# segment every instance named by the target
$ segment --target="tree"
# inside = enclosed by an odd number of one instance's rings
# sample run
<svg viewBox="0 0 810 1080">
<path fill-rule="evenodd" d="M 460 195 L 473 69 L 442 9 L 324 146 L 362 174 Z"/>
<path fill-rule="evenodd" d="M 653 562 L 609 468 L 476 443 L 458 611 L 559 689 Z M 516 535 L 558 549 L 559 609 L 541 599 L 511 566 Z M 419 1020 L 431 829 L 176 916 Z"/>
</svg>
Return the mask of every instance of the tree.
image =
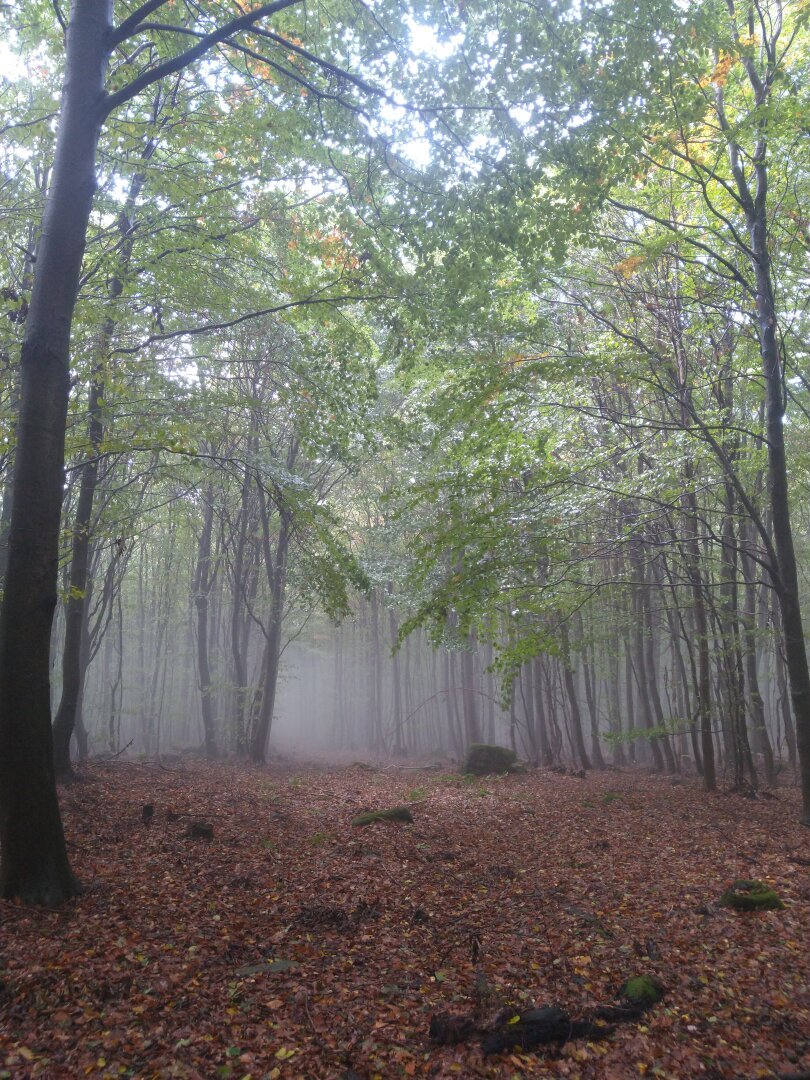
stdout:
<svg viewBox="0 0 810 1080">
<path fill-rule="evenodd" d="M 301 0 L 280 0 L 255 7 L 233 18 L 225 18 L 220 4 L 212 2 L 197 25 L 198 16 L 174 9 L 179 22 L 151 20 L 168 0 L 147 0 L 114 25 L 113 0 L 74 0 L 65 32 L 65 71 L 54 159 L 42 224 L 21 356 L 21 392 L 8 549 L 8 573 L 0 620 L 0 895 L 53 905 L 76 893 L 78 886 L 68 866 L 54 780 L 50 727 L 49 644 L 56 594 L 59 529 L 62 502 L 65 428 L 70 384 L 70 340 L 88 224 L 96 185 L 96 156 L 102 125 L 110 115 L 156 83 L 187 68 L 217 48 L 229 46 L 239 56 L 263 64 L 316 97 L 358 111 L 350 96 L 374 89 L 360 77 L 318 57 L 303 46 L 265 25 L 268 18 L 299 5 Z M 292 55 L 323 80 L 321 89 L 284 59 Z M 121 51 L 124 61 L 108 75 L 109 58 Z M 347 89 L 335 91 L 328 84 L 342 78 Z M 248 43 L 243 35 L 253 30 L 261 41 Z M 122 80 L 122 72 L 136 70 L 130 81 Z M 326 31 L 326 48 L 334 43 Z"/>
</svg>

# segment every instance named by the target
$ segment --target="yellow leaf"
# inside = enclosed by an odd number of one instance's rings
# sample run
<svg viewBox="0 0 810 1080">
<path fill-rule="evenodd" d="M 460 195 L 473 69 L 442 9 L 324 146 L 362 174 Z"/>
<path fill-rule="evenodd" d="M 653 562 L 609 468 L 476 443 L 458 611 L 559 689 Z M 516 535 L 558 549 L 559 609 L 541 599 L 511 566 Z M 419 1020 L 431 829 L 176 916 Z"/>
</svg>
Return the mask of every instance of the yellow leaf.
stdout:
<svg viewBox="0 0 810 1080">
<path fill-rule="evenodd" d="M 644 256 L 638 255 L 633 255 L 621 261 L 613 267 L 613 270 L 621 275 L 625 280 L 629 280 L 635 273 L 646 261 Z"/>
<path fill-rule="evenodd" d="M 719 87 L 723 87 L 728 77 L 729 72 L 735 60 L 728 54 L 721 53 L 710 80 L 713 84 Z"/>
</svg>

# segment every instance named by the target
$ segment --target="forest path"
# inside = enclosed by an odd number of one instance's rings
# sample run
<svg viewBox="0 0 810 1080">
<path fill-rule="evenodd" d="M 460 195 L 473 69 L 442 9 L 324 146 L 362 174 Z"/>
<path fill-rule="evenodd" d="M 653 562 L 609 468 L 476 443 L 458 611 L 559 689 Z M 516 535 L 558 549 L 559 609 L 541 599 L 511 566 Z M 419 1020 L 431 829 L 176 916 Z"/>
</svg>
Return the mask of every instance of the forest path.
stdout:
<svg viewBox="0 0 810 1080">
<path fill-rule="evenodd" d="M 61 791 L 72 861 L 86 888 L 85 896 L 57 911 L 28 910 L 3 902 L 0 932 L 0 1077 L 331 1077 L 470 1076 L 661 1077 L 765 1077 L 810 1065 L 810 832 L 797 824 L 797 793 L 784 789 L 774 801 L 752 801 L 629 770 L 591 774 L 584 780 L 543 771 L 481 780 L 415 770 L 182 764 L 165 768 L 123 762 L 86 768 L 85 781 Z M 558 1002 L 576 1016 L 611 1000 L 625 979 L 642 971 L 657 974 L 669 989 L 664 1003 L 601 1043 L 573 1042 L 548 1054 L 516 1054 L 484 1059 L 476 1043 L 434 1048 L 426 1038 L 431 1015 Z M 783 911 L 738 914 L 715 905 L 722 891 L 737 877 L 771 881 L 787 905 Z M 351 828 L 357 812 L 410 803 L 415 822 Z M 185 836 L 193 821 L 213 824 L 213 841 Z M 149 825 L 142 821 L 145 804 L 155 807 Z"/>
</svg>

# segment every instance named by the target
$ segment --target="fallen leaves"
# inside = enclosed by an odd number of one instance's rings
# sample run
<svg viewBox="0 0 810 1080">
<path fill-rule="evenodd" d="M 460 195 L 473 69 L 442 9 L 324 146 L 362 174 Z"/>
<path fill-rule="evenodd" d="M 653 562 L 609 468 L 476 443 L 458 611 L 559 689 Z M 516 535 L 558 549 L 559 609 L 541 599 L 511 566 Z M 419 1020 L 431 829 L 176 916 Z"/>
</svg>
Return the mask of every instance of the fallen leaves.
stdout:
<svg viewBox="0 0 810 1080">
<path fill-rule="evenodd" d="M 62 792 L 68 836 L 82 836 L 74 866 L 87 887 L 85 895 L 54 913 L 3 904 L 0 934 L 0 1077 L 64 1077 L 295 1078 L 546 1075 L 614 1080 L 640 1075 L 672 1078 L 768 1077 L 810 1067 L 810 1005 L 808 836 L 795 822 L 794 793 L 784 788 L 776 801 L 755 803 L 628 771 L 579 779 L 542 772 L 486 780 L 487 795 L 452 774 L 422 773 L 413 824 L 380 824 L 359 833 L 349 824 L 360 808 L 409 803 L 413 782 L 381 770 L 266 770 L 199 764 L 165 772 L 125 766 L 88 769 L 86 781 Z M 670 992 L 661 1006 L 597 1044 L 583 1040 L 534 1054 L 512 1052 L 484 1059 L 476 1042 L 434 1047 L 426 1039 L 430 1016 L 509 1006 L 516 1015 L 551 1002 L 580 1017 L 609 999 L 640 964 L 664 980 Z M 787 905 L 784 911 L 736 913 L 715 904 L 725 884 L 740 878 L 772 882 Z M 216 821 L 213 840 L 195 844 L 183 838 L 189 820 Z"/>
</svg>

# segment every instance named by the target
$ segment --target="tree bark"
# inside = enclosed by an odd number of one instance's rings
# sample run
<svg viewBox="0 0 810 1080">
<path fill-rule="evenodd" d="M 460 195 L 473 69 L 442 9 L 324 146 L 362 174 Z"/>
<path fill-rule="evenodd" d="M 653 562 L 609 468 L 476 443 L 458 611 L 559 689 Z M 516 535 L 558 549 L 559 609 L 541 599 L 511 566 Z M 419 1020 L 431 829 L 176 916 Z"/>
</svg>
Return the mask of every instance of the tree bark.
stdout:
<svg viewBox="0 0 810 1080">
<path fill-rule="evenodd" d="M 95 185 L 95 161 L 104 103 L 104 82 L 112 25 L 112 0 L 74 0 L 66 42 L 66 70 L 51 186 L 45 206 L 36 269 L 21 356 L 21 400 L 15 460 L 14 487 L 8 549 L 8 572 L 0 619 L 0 894 L 27 902 L 56 904 L 77 893 L 79 887 L 69 867 L 57 798 L 52 753 L 49 671 L 50 630 L 57 599 L 58 548 L 64 477 L 64 443 L 69 387 L 70 332 Z"/>
<path fill-rule="evenodd" d="M 201 697 L 201 713 L 206 753 L 209 760 L 217 757 L 216 733 L 211 694 L 211 679 L 209 653 L 209 598 L 212 584 L 211 555 L 214 510 L 212 486 L 209 482 L 204 495 L 203 523 L 198 546 L 198 558 L 193 589 L 194 600 L 197 612 L 197 648 L 198 678 Z"/>
<path fill-rule="evenodd" d="M 259 483 L 258 490 L 265 564 L 270 588 L 270 610 L 266 633 L 261 672 L 261 681 L 254 704 L 254 721 L 250 745 L 250 757 L 256 764 L 263 764 L 266 758 L 267 742 L 271 728 L 277 688 L 281 647 L 287 572 L 287 563 L 292 522 L 290 511 L 283 507 L 279 511 L 279 529 L 274 552 L 270 548 L 270 518 L 263 488 Z M 294 441 L 287 458 L 287 467 L 292 469 L 298 444 Z"/>
<path fill-rule="evenodd" d="M 571 734 L 573 749 L 581 767 L 587 770 L 591 770 L 591 763 L 585 745 L 583 733 L 581 715 L 571 666 L 568 628 L 566 622 L 561 622 L 559 628 L 561 647 L 561 663 L 566 693 L 571 713 Z"/>
<path fill-rule="evenodd" d="M 767 107 L 776 79 L 777 39 L 783 25 L 780 19 L 763 54 L 766 58 L 765 71 L 757 72 L 753 58 L 746 56 L 742 62 L 748 77 L 757 110 L 753 154 L 743 155 L 725 114 L 723 85 L 716 85 L 716 111 L 721 127 L 728 138 L 728 155 L 740 202 L 744 210 L 750 244 L 749 261 L 756 288 L 756 321 L 765 389 L 766 442 L 768 459 L 768 491 L 775 556 L 772 577 L 780 608 L 786 665 L 795 722 L 802 797 L 801 822 L 810 827 L 810 674 L 801 613 L 797 568 L 791 518 L 785 440 L 786 393 L 781 338 L 773 285 L 772 255 L 769 235 Z M 749 159 L 753 170 L 752 185 L 747 178 L 743 162 Z"/>
</svg>

